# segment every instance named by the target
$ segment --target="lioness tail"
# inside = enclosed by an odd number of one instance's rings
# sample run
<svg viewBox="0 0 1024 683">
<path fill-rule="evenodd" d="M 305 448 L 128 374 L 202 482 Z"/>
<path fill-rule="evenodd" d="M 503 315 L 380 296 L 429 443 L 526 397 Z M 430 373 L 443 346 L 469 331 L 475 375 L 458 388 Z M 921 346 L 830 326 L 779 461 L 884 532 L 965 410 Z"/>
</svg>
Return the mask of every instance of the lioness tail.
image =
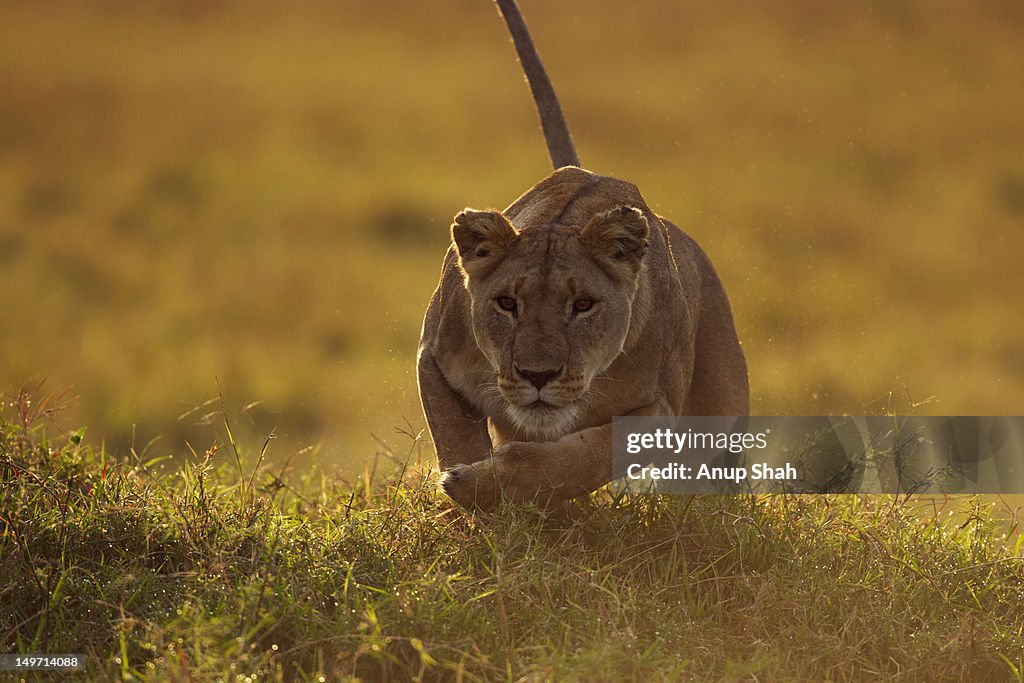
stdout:
<svg viewBox="0 0 1024 683">
<path fill-rule="evenodd" d="M 514 0 L 495 0 L 511 35 L 519 59 L 529 84 L 540 118 L 549 153 L 554 168 L 581 165 L 554 89 L 541 61 L 522 15 Z"/>
</svg>

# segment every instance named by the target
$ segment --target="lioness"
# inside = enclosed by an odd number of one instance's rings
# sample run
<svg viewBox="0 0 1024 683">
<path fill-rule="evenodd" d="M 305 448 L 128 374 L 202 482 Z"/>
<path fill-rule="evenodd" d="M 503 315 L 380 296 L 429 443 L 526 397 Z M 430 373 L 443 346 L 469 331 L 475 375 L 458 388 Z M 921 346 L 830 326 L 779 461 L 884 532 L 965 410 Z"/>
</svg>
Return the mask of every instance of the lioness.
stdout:
<svg viewBox="0 0 1024 683">
<path fill-rule="evenodd" d="M 745 415 L 748 411 L 747 370 L 724 289 L 711 264 L 697 244 L 672 223 L 652 213 L 634 184 L 582 170 L 554 93 L 513 0 L 497 0 L 537 102 L 555 171 L 501 212 L 464 209 L 455 218 L 439 284 L 426 310 L 418 356 L 418 379 L 423 408 L 437 452 L 445 492 L 461 505 L 491 508 L 503 498 L 546 505 L 591 492 L 612 479 L 611 422 L 613 415 Z"/>
</svg>

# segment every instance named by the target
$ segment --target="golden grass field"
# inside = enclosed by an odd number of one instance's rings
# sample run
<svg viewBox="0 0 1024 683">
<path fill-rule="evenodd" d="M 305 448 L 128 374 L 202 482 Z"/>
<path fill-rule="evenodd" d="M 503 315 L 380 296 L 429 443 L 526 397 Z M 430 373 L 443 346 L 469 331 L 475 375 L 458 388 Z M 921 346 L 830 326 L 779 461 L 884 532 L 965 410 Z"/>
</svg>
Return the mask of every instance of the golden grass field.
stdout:
<svg viewBox="0 0 1024 683">
<path fill-rule="evenodd" d="M 488 0 L 443 3 L 121 1 L 0 3 L 0 389 L 10 392 L 31 377 L 78 397 L 57 422 L 66 429 L 89 425 L 88 439 L 118 453 L 162 437 L 150 451 L 180 453 L 186 439 L 201 453 L 214 436 L 200 418 L 216 405 L 185 414 L 222 391 L 237 430 L 259 439 L 276 429 L 272 457 L 281 461 L 306 445 L 321 444 L 321 460 L 356 471 L 373 458 L 377 437 L 401 450 L 424 424 L 416 393 L 414 360 L 422 312 L 436 281 L 452 215 L 465 206 L 502 208 L 549 171 L 535 113 L 503 26 Z M 1024 410 L 1024 89 L 1024 5 L 1018 2 L 722 2 L 521 1 L 558 92 L 586 167 L 635 181 L 652 207 L 689 231 L 708 252 L 726 285 L 749 364 L 754 412 L 765 414 L 873 413 L 893 409 L 935 414 L 1021 414 Z"/>
</svg>

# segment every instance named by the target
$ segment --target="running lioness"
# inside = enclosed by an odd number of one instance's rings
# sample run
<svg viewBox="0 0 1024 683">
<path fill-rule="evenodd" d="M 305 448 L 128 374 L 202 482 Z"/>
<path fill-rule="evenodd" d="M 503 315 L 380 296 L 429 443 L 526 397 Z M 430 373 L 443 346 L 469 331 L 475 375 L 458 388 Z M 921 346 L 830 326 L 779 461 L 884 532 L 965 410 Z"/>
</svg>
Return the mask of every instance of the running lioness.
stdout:
<svg viewBox="0 0 1024 683">
<path fill-rule="evenodd" d="M 706 254 L 675 225 L 651 212 L 634 184 L 585 171 L 581 165 L 551 85 L 514 0 L 497 0 L 533 92 L 555 171 L 502 211 L 465 209 L 455 216 L 441 280 L 426 310 L 418 356 L 418 378 L 422 404 L 438 456 L 444 491 L 461 505 L 488 509 L 504 499 L 548 505 L 593 491 L 612 479 L 611 426 L 612 416 L 669 415 L 746 415 L 749 408 L 747 371 L 726 294 Z"/>
</svg>

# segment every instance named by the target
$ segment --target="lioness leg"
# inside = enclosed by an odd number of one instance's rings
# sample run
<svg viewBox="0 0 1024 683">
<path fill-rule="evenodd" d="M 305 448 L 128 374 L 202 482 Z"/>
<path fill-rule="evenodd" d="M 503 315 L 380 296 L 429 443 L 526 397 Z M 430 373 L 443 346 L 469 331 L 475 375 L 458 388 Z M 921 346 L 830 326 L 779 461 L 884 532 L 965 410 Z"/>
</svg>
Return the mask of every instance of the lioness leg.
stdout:
<svg viewBox="0 0 1024 683">
<path fill-rule="evenodd" d="M 508 442 L 497 447 L 491 456 L 475 463 L 454 467 L 443 474 L 442 485 L 448 495 L 464 506 L 491 509 L 504 499 L 519 502 L 534 502 L 546 506 L 594 491 L 612 479 L 612 423 L 569 434 L 555 442 Z M 630 413 L 631 416 L 671 415 L 668 405 L 660 401 Z"/>
<path fill-rule="evenodd" d="M 684 415 L 707 415 L 740 416 L 749 414 L 749 397 L 748 374 L 745 360 L 736 332 L 727 297 L 716 275 L 712 271 L 702 293 L 702 309 L 695 340 L 694 367 L 690 386 L 684 408 Z"/>
<path fill-rule="evenodd" d="M 491 451 L 492 444 L 488 434 L 486 417 L 456 393 L 448 383 L 434 359 L 427 351 L 420 355 L 418 366 L 418 381 L 421 400 L 428 425 L 437 453 L 440 469 L 444 471 L 457 465 L 470 462 Z"/>
</svg>

